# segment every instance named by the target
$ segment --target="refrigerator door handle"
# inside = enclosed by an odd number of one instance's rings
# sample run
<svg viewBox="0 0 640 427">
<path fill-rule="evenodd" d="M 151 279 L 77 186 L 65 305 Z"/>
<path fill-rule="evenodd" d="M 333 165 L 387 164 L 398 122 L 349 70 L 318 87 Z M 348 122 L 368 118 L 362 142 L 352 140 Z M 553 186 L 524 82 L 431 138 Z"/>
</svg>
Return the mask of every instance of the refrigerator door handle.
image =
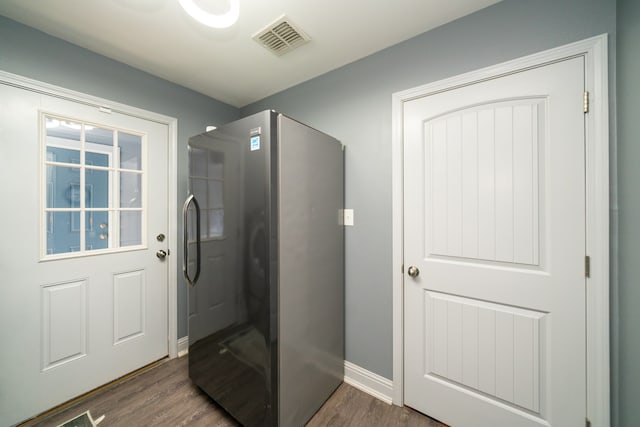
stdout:
<svg viewBox="0 0 640 427">
<path fill-rule="evenodd" d="M 193 194 L 190 194 L 183 206 L 183 225 L 184 229 L 183 238 L 183 273 L 186 280 L 191 286 L 195 286 L 196 283 L 200 275 L 201 265 L 201 250 L 200 227 L 200 208 L 196 198 Z M 196 216 L 196 270 L 195 275 L 192 280 L 188 272 L 188 245 L 189 247 L 188 234 L 188 207 L 193 202 L 195 208 Z"/>
</svg>

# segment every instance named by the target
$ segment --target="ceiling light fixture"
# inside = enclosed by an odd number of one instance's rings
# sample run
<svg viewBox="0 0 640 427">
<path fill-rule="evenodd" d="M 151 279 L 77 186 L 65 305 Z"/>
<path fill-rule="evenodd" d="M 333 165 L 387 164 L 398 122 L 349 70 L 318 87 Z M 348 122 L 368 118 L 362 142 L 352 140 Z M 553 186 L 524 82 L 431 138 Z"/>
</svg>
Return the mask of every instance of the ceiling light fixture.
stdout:
<svg viewBox="0 0 640 427">
<path fill-rule="evenodd" d="M 56 128 L 60 126 L 60 121 L 56 119 L 48 118 L 47 116 L 46 123 L 46 129 L 49 129 Z"/>
<path fill-rule="evenodd" d="M 231 26 L 238 20 L 239 14 L 239 0 L 229 0 L 229 10 L 223 14 L 213 14 L 205 11 L 195 4 L 194 0 L 179 0 L 180 4 L 187 13 L 193 18 L 199 22 L 210 27 L 217 28 L 226 28 Z"/>
</svg>

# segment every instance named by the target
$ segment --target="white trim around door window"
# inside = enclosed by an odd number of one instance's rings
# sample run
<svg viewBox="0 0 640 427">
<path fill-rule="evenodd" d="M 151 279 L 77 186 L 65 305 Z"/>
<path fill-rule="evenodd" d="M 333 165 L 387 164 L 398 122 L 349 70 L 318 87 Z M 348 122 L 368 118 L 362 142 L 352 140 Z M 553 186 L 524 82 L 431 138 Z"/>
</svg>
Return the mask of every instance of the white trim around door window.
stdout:
<svg viewBox="0 0 640 427">
<path fill-rule="evenodd" d="M 8 85 L 38 93 L 48 95 L 81 104 L 95 107 L 106 114 L 114 112 L 166 125 L 168 130 L 168 168 L 167 172 L 168 198 L 168 233 L 167 240 L 169 253 L 178 254 L 177 243 L 177 119 L 172 117 L 104 99 L 35 80 L 0 70 L 0 82 Z M 177 263 L 171 261 L 168 266 L 168 290 L 167 301 L 169 358 L 177 358 Z"/>
<path fill-rule="evenodd" d="M 393 404 L 404 405 L 403 362 L 403 314 L 403 197 L 403 103 L 417 98 L 503 76 L 527 69 L 575 57 L 585 58 L 586 88 L 588 95 L 588 113 L 586 117 L 586 248 L 590 261 L 590 272 L 586 285 L 587 339 L 587 417 L 593 426 L 605 427 L 610 425 L 609 328 L 609 150 L 607 35 L 605 34 L 529 56 L 393 94 L 392 99 L 392 163 L 393 249 L 392 253 L 393 281 Z"/>
</svg>

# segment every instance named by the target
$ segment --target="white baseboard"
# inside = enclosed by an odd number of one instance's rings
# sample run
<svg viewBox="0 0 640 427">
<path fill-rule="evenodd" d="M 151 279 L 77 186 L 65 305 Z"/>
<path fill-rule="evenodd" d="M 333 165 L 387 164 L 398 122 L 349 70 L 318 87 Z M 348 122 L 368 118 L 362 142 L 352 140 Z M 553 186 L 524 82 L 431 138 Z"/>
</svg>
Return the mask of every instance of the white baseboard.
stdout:
<svg viewBox="0 0 640 427">
<path fill-rule="evenodd" d="M 345 369 L 344 382 L 360 390 L 365 392 L 382 401 L 388 404 L 392 404 L 393 389 L 393 385 L 392 381 L 345 360 Z"/>
<path fill-rule="evenodd" d="M 181 357 L 186 355 L 188 352 L 189 343 L 189 339 L 188 336 L 184 336 L 186 337 L 179 338 L 177 342 L 177 357 Z"/>
</svg>

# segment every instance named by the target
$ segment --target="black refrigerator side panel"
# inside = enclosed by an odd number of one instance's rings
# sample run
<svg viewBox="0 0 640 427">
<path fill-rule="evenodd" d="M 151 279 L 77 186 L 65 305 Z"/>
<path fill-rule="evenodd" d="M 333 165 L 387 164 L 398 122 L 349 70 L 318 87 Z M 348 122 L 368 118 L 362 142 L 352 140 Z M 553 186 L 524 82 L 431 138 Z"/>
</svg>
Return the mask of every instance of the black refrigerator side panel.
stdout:
<svg viewBox="0 0 640 427">
<path fill-rule="evenodd" d="M 280 426 L 303 426 L 342 382 L 344 375 L 344 231 L 340 219 L 344 198 L 343 146 L 333 138 L 284 116 L 278 116 L 279 140 L 279 243 L 281 256 L 279 270 L 279 349 L 280 379 L 279 406 Z"/>
<path fill-rule="evenodd" d="M 272 271 L 272 220 L 271 205 L 274 195 L 271 190 L 272 112 L 262 112 L 223 126 L 216 130 L 191 138 L 189 142 L 190 189 L 200 204 L 201 227 L 200 278 L 195 285 L 189 288 L 189 375 L 194 382 L 244 426 L 268 426 L 274 418 L 274 391 L 277 387 L 274 375 L 272 350 L 277 340 L 271 324 L 277 308 L 272 306 L 272 295 L 278 288 L 269 284 L 276 272 Z M 189 210 L 189 255 L 188 270 L 193 272 L 198 258 L 195 246 L 195 211 Z"/>
</svg>

